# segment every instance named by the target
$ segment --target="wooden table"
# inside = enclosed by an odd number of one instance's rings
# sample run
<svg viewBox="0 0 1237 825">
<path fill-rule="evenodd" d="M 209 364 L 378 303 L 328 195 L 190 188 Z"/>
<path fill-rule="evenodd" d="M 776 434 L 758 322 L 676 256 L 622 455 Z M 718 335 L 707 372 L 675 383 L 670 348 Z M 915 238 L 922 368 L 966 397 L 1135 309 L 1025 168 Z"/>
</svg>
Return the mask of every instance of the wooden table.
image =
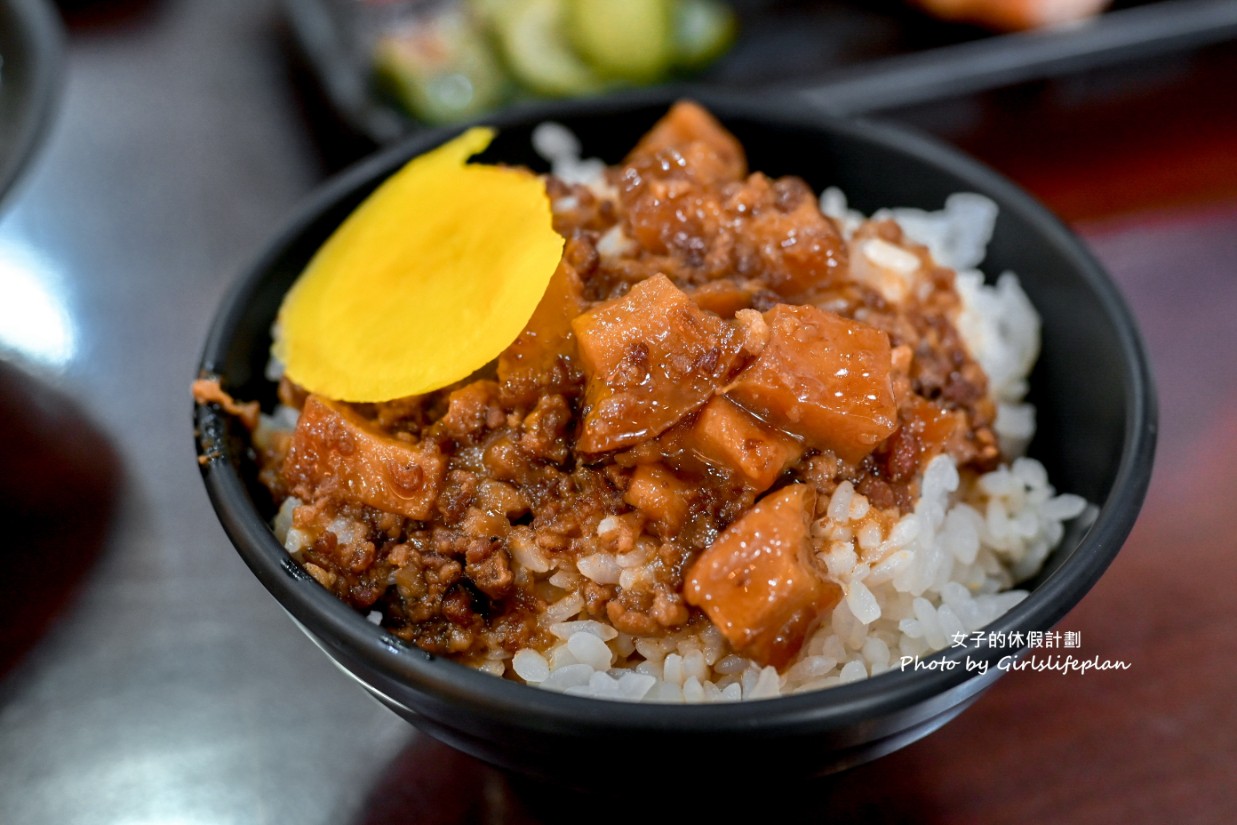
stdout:
<svg viewBox="0 0 1237 825">
<path fill-rule="evenodd" d="M 193 455 L 188 390 L 210 315 L 238 272 L 314 185 L 364 148 L 332 132 L 290 68 L 274 3 L 253 0 L 89 2 L 71 2 L 66 81 L 60 115 L 37 164 L 0 219 L 0 522 L 0 820 L 4 823 L 522 823 L 614 820 L 627 799 L 583 800 L 501 774 L 413 732 L 332 667 L 278 609 L 231 550 L 202 491 Z M 695 815 L 718 823 L 744 802 L 776 811 L 780 822 L 1237 823 L 1237 643 L 1237 545 L 1233 482 L 1237 448 L 1237 47 L 1228 46 L 881 114 L 953 141 L 1026 186 L 1077 228 L 1121 286 L 1142 326 L 1157 376 L 1162 412 L 1156 472 L 1141 520 L 1108 574 L 1059 628 L 1079 633 L 1086 653 L 1132 664 L 1124 673 L 1010 673 L 954 723 L 896 754 L 805 788 L 698 789 L 728 799 Z M 563 816 L 563 802 L 589 805 L 587 815 Z"/>
</svg>

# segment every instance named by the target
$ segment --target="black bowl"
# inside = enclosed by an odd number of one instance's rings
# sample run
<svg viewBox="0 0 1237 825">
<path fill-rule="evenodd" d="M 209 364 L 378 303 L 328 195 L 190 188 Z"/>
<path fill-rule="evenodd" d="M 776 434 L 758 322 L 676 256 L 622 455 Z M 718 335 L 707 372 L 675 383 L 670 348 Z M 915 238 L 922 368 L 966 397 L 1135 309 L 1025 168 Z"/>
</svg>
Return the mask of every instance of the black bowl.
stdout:
<svg viewBox="0 0 1237 825">
<path fill-rule="evenodd" d="M 855 765 L 902 747 L 951 720 L 1005 671 L 995 665 L 1001 657 L 1024 651 L 1017 647 L 952 648 L 930 658 L 939 669 L 894 671 L 819 692 L 739 704 L 687 706 L 632 704 L 566 696 L 496 678 L 409 647 L 336 600 L 291 561 L 268 527 L 273 510 L 247 455 L 244 431 L 215 406 L 196 407 L 197 446 L 205 484 L 227 534 L 262 583 L 321 649 L 383 703 L 427 733 L 474 756 L 519 772 L 587 786 L 597 776 L 685 774 L 693 764 L 715 781 L 757 774 L 800 779 Z M 1116 288 L 1078 240 L 1038 203 L 993 172 L 931 140 L 872 123 L 838 120 L 794 104 L 696 95 L 740 138 L 753 167 L 772 175 L 799 174 L 817 190 L 835 184 L 865 213 L 885 205 L 939 208 L 948 194 L 964 189 L 994 198 L 1001 210 L 985 268 L 995 273 L 1013 269 L 1043 317 L 1043 353 L 1031 380 L 1040 426 L 1031 452 L 1045 464 L 1058 490 L 1077 493 L 1099 506 L 1096 518 L 1069 531 L 1024 601 L 988 628 L 998 634 L 1048 630 L 1086 594 L 1114 558 L 1135 520 L 1149 482 L 1156 432 L 1155 394 L 1139 333 Z M 444 130 L 415 136 L 340 175 L 313 198 L 242 279 L 219 309 L 200 367 L 237 397 L 273 403 L 273 389 L 263 377 L 270 342 L 269 330 L 281 298 L 319 244 L 374 186 L 401 164 L 455 134 Z M 516 110 L 486 119 L 501 130 L 486 158 L 541 167 L 530 147 L 531 129 L 545 119 L 564 123 L 582 139 L 586 154 L 617 162 L 672 101 L 663 93 Z M 965 659 L 993 664 L 984 672 L 965 668 Z"/>
</svg>

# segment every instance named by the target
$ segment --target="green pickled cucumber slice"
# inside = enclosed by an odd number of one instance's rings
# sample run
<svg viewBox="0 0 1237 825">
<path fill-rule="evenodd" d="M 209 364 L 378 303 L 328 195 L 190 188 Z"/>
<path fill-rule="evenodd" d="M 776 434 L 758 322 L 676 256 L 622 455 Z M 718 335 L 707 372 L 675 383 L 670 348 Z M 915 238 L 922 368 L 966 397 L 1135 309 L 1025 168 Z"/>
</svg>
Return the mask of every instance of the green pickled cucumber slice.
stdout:
<svg viewBox="0 0 1237 825">
<path fill-rule="evenodd" d="M 511 83 L 482 35 L 466 16 L 454 12 L 420 19 L 405 28 L 385 34 L 379 38 L 374 47 L 374 69 L 378 85 L 414 117 L 429 123 L 448 123 L 488 111 L 506 101 Z"/>
<path fill-rule="evenodd" d="M 513 75 L 532 91 L 548 96 L 569 96 L 590 94 L 601 90 L 605 85 L 603 80 L 570 46 L 566 30 L 569 0 L 512 0 L 493 20 L 503 54 Z"/>
<path fill-rule="evenodd" d="M 673 12 L 671 0 L 569 0 L 568 35 L 577 52 L 603 77 L 634 83 L 647 83 L 659 80 L 668 72 L 674 58 L 673 33 Z"/>
<path fill-rule="evenodd" d="M 673 20 L 673 40 L 674 62 L 676 66 L 690 70 L 702 69 L 716 60 L 733 44 L 738 27 L 735 13 L 729 6 L 717 0 L 678 0 L 675 5 Z"/>
<path fill-rule="evenodd" d="M 466 0 L 464 6 L 473 19 L 486 26 L 493 25 L 496 20 L 503 15 L 505 11 L 510 4 L 510 0 Z"/>
</svg>

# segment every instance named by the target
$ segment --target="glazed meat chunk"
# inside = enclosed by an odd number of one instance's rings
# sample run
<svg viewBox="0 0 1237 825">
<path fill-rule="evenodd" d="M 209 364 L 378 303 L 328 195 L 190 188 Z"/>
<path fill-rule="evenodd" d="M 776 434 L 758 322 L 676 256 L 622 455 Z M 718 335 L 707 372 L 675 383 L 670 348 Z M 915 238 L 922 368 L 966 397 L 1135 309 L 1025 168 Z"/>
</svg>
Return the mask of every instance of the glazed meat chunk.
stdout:
<svg viewBox="0 0 1237 825">
<path fill-rule="evenodd" d="M 586 453 L 596 453 L 629 446 L 659 434 L 705 403 L 729 376 L 740 352 L 736 330 L 718 317 L 702 310 L 664 275 L 658 275 L 634 285 L 626 296 L 600 305 L 577 317 L 572 324 L 578 343 L 581 365 L 588 379 L 582 435 L 577 447 Z"/>
</svg>

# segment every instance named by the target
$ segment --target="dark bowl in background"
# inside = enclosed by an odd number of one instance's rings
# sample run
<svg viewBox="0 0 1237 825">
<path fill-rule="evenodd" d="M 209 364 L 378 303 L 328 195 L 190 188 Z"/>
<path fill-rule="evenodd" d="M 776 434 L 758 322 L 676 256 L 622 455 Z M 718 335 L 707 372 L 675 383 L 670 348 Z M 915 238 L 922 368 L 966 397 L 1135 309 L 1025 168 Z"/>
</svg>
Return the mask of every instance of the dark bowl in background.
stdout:
<svg viewBox="0 0 1237 825">
<path fill-rule="evenodd" d="M 53 120 L 60 94 L 64 56 L 64 37 L 58 12 L 50 0 L 0 0 L 0 206 L 12 194 L 40 148 Z"/>
<path fill-rule="evenodd" d="M 204 482 L 225 531 L 254 574 L 317 645 L 383 703 L 423 731 L 461 750 L 506 769 L 584 787 L 604 776 L 683 776 L 697 770 L 715 782 L 761 775 L 793 780 L 832 772 L 876 758 L 926 735 L 959 714 L 1005 671 L 995 665 L 1002 656 L 1026 652 L 1018 647 L 952 648 L 931 657 L 953 669 L 893 671 L 829 690 L 749 703 L 689 706 L 621 703 L 567 696 L 503 680 L 424 653 L 392 637 L 322 589 L 289 558 L 268 527 L 274 511 L 269 497 L 257 482 L 243 428 L 212 404 L 195 406 L 195 434 Z M 1031 380 L 1040 426 L 1030 452 L 1044 463 L 1057 490 L 1081 495 L 1099 507 L 1094 521 L 1071 528 L 1023 602 L 988 628 L 999 633 L 1047 631 L 1080 601 L 1111 563 L 1135 522 L 1149 482 L 1157 430 L 1154 389 L 1140 335 L 1117 289 L 1077 238 L 1038 203 L 994 172 L 934 141 L 880 124 L 837 119 L 792 103 L 694 94 L 743 141 L 753 170 L 802 176 L 815 190 L 838 185 L 864 213 L 883 206 L 941 207 L 948 193 L 976 191 L 996 200 L 1001 210 L 984 269 L 991 274 L 1013 269 L 1043 318 L 1043 352 Z M 370 158 L 330 181 L 305 205 L 228 295 L 212 325 L 199 368 L 239 399 L 258 399 L 269 410 L 275 389 L 264 377 L 270 327 L 284 293 L 331 231 L 389 172 L 460 131 L 451 129 L 419 134 Z M 531 129 L 543 120 L 562 122 L 580 137 L 586 155 L 617 162 L 674 99 L 663 92 L 517 109 L 485 119 L 500 135 L 482 158 L 545 168 L 530 148 Z M 966 658 L 991 664 L 984 673 L 966 669 Z"/>
</svg>

